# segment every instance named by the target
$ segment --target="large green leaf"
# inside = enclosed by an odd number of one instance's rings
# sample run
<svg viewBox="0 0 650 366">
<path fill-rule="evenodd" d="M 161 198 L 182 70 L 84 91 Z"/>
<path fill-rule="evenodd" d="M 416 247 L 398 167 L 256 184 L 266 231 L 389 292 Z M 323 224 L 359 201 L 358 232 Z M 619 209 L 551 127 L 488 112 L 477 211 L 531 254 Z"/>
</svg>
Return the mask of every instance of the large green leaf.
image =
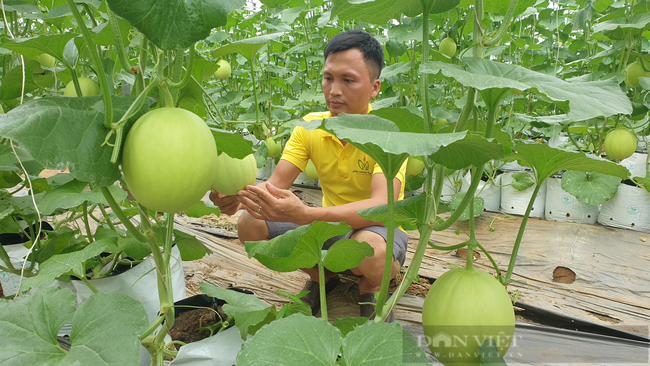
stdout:
<svg viewBox="0 0 650 366">
<path fill-rule="evenodd" d="M 520 165 L 522 165 L 534 168 L 535 176 L 538 185 L 547 178 L 556 174 L 561 170 L 571 170 L 587 172 L 595 172 L 615 176 L 625 180 L 630 174 L 628 169 L 622 166 L 600 158 L 587 156 L 583 153 L 576 152 L 552 148 L 544 144 L 520 142 L 515 145 L 516 155 L 510 157 L 516 159 Z"/>
<path fill-rule="evenodd" d="M 254 60 L 259 49 L 264 46 L 267 42 L 277 39 L 285 33 L 280 32 L 280 33 L 265 34 L 265 35 L 249 38 L 239 41 L 234 42 L 225 46 L 219 48 L 212 52 L 212 57 L 218 57 L 233 53 L 237 53 L 245 57 L 250 63 Z"/>
<path fill-rule="evenodd" d="M 29 56 L 36 56 L 45 53 L 49 54 L 65 64 L 67 64 L 63 55 L 66 45 L 70 40 L 79 35 L 74 33 L 61 33 L 63 34 L 51 35 L 41 35 L 37 37 L 17 39 L 13 40 L 7 38 L 3 38 L 0 44 L 3 47 L 21 54 Z"/>
<path fill-rule="evenodd" d="M 90 244 L 82 250 L 63 254 L 54 255 L 42 263 L 36 276 L 24 278 L 21 285 L 21 292 L 34 288 L 38 288 L 50 285 L 55 279 L 64 274 L 73 274 L 79 277 L 85 274 L 83 263 L 87 260 L 104 252 L 110 252 L 116 249 L 117 242 L 116 238 L 106 238 L 94 242 Z"/>
<path fill-rule="evenodd" d="M 323 258 L 323 265 L 329 270 L 333 272 L 342 272 L 349 269 L 355 268 L 367 257 L 374 255 L 374 250 L 370 245 L 364 242 L 359 242 L 353 239 L 341 239 L 332 245 Z"/>
<path fill-rule="evenodd" d="M 76 180 L 74 180 L 61 186 L 57 187 L 46 193 L 42 200 L 37 204 L 42 215 L 48 216 L 61 211 L 80 206 L 82 203 L 87 202 L 94 204 L 99 203 L 105 205 L 109 205 L 99 188 L 95 188 L 90 191 L 86 191 L 87 183 Z M 118 187 L 112 185 L 107 187 L 115 199 L 119 202 L 127 198 L 127 192 Z"/>
<path fill-rule="evenodd" d="M 609 175 L 601 174 L 593 172 L 571 171 L 566 171 L 562 174 L 561 185 L 563 190 L 570 194 L 575 196 L 578 201 L 584 204 L 598 206 L 614 196 L 617 192 L 622 180 L 620 178 Z"/>
<path fill-rule="evenodd" d="M 421 66 L 420 72 L 435 74 L 440 73 L 446 76 L 454 78 L 463 85 L 476 88 L 480 91 L 495 89 L 499 89 L 503 91 L 514 89 L 523 91 L 527 90 L 535 94 L 541 95 L 551 100 L 564 110 L 572 120 L 579 121 L 597 117 L 632 113 L 632 106 L 630 100 L 621 90 L 615 79 L 601 81 L 579 82 L 568 82 L 558 78 L 526 69 L 520 66 L 502 63 L 474 57 L 467 57 L 462 60 L 462 65 L 451 65 L 441 62 L 429 62 Z"/>
<path fill-rule="evenodd" d="M 372 157 L 382 168 L 387 177 L 394 177 L 406 156 L 430 156 L 435 162 L 452 169 L 460 169 L 472 165 L 478 166 L 492 159 L 497 159 L 503 156 L 503 147 L 494 140 L 490 141 L 478 136 L 469 134 L 465 132 L 438 134 L 428 134 L 399 132 L 397 126 L 391 121 L 372 115 L 342 115 L 324 121 L 325 129 L 342 139 L 349 142 Z M 386 170 L 386 166 L 392 170 Z"/>
<path fill-rule="evenodd" d="M 342 341 L 340 331 L 326 320 L 300 314 L 296 314 L 273 322 L 261 328 L 256 335 L 244 343 L 241 350 L 237 356 L 236 364 L 241 366 L 284 365 L 335 365 L 339 353 Z"/>
<path fill-rule="evenodd" d="M 404 200 L 395 202 L 394 211 L 394 216 L 395 224 L 407 230 L 416 230 L 421 223 L 423 223 L 425 216 L 425 211 L 426 195 L 423 194 L 411 197 Z M 373 221 L 387 224 L 389 218 L 387 205 L 382 205 L 360 210 L 359 213 L 363 218 Z"/>
<path fill-rule="evenodd" d="M 17 300 L 0 302 L 0 331 L 3 335 L 0 339 L 0 363 L 7 366 L 38 365 L 75 365 L 120 366 L 137 364 L 141 358 L 139 337 L 148 325 L 147 314 L 140 303 L 124 294 L 114 293 L 103 293 L 93 295 L 75 310 L 75 297 L 69 289 L 48 288 Z M 71 348 L 67 353 L 59 346 L 57 335 L 60 328 L 72 319 L 72 331 L 70 337 Z"/>
<path fill-rule="evenodd" d="M 593 26 L 593 31 L 596 32 L 610 31 L 619 28 L 626 28 L 641 29 L 645 28 L 648 23 L 650 23 L 650 14 L 646 13 L 641 14 L 636 14 L 631 16 L 627 16 L 623 18 L 618 18 L 605 21 L 598 23 Z"/>
<path fill-rule="evenodd" d="M 34 81 L 34 71 L 40 67 L 40 64 L 36 60 L 31 60 L 26 62 L 24 71 L 25 75 L 24 90 L 23 87 L 23 68 L 19 65 L 9 70 L 2 79 L 2 83 L 0 86 L 0 99 L 6 101 L 18 98 L 25 93 L 30 93 L 39 89 L 39 85 Z"/>
<path fill-rule="evenodd" d="M 101 96 L 79 98 L 47 97 L 33 100 L 15 108 L 6 114 L 0 114 L 0 136 L 13 139 L 26 149 L 35 160 L 49 169 L 60 170 L 67 166 L 72 176 L 79 180 L 96 184 L 100 186 L 108 186 L 120 178 L 121 174 L 117 165 L 110 162 L 112 146 L 101 146 L 109 130 L 104 127 L 103 100 Z M 118 120 L 134 100 L 131 96 L 123 97 L 113 96 L 114 120 Z M 130 121 L 134 121 L 149 109 L 146 104 Z"/>
<path fill-rule="evenodd" d="M 405 0 L 401 1 L 389 0 L 334 0 L 332 8 L 332 17 L 337 16 L 342 20 L 351 20 L 360 21 L 373 24 L 384 24 L 393 19 L 400 19 L 400 13 L 410 17 L 415 17 L 423 12 L 423 8 L 421 0 Z M 442 13 L 452 9 L 460 3 L 460 0 L 425 0 L 432 3 L 430 13 L 435 14 Z"/>
<path fill-rule="evenodd" d="M 350 231 L 349 225 L 342 223 L 336 224 L 316 221 L 309 225 L 299 227 L 284 234 L 267 241 L 250 241 L 245 243 L 245 247 L 249 257 L 254 257 L 268 268 L 280 272 L 291 272 L 301 268 L 310 268 L 316 265 L 321 258 L 322 252 L 322 247 L 325 241 L 335 236 L 344 235 Z"/>
<path fill-rule="evenodd" d="M 245 4 L 244 0 L 167 0 L 163 1 L 155 0 L 107 0 L 111 10 L 128 21 L 158 47 L 165 50 L 186 49 L 196 42 L 207 38 L 213 28 L 226 25 L 229 13 L 242 8 Z"/>
<path fill-rule="evenodd" d="M 484 8 L 486 12 L 497 13 L 503 16 L 505 15 L 509 6 L 511 0 L 484 0 Z M 529 7 L 534 7 L 536 3 L 536 0 L 518 0 L 517 6 L 515 10 L 514 16 L 521 14 Z"/>
<path fill-rule="evenodd" d="M 10 12 L 14 11 L 20 14 L 29 13 L 36 13 L 41 11 L 37 6 L 27 2 L 18 0 L 7 0 L 3 2 L 5 12 Z"/>
<path fill-rule="evenodd" d="M 368 322 L 357 327 L 346 336 L 342 343 L 342 365 L 351 366 L 400 365 L 432 365 L 432 361 L 410 332 L 402 328 L 399 323 Z"/>
<path fill-rule="evenodd" d="M 269 314 L 273 314 L 274 306 L 268 306 L 255 295 L 225 289 L 205 283 L 201 283 L 200 287 L 202 292 L 207 295 L 226 301 L 222 308 L 227 315 L 231 315 L 235 317 L 235 324 L 238 328 L 243 341 L 247 339 L 249 333 L 253 333 L 268 320 Z"/>
<path fill-rule="evenodd" d="M 211 131 L 215 140 L 219 154 L 225 153 L 231 157 L 238 159 L 242 159 L 254 152 L 252 148 L 253 144 L 250 140 L 246 140 L 241 134 L 228 131 L 211 128 Z"/>
</svg>

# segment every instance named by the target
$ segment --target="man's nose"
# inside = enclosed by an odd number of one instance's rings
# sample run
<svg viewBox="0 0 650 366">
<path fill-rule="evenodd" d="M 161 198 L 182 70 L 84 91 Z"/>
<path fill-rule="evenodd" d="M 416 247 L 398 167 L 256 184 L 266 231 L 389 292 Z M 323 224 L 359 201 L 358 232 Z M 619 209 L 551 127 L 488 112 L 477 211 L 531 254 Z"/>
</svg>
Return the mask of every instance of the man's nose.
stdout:
<svg viewBox="0 0 650 366">
<path fill-rule="evenodd" d="M 342 94 L 341 82 L 334 81 L 331 86 L 330 94 L 333 96 L 338 96 Z"/>
</svg>

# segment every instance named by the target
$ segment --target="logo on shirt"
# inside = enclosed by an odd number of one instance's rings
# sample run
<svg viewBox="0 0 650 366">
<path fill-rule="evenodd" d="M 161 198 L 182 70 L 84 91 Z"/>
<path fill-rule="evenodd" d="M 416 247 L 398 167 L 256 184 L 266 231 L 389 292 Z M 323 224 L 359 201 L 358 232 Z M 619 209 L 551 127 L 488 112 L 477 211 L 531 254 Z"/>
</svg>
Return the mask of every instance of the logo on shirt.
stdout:
<svg viewBox="0 0 650 366">
<path fill-rule="evenodd" d="M 365 160 L 367 159 L 364 156 L 363 161 L 360 158 L 358 161 L 358 165 L 361 170 L 368 171 L 369 169 L 369 162 Z"/>
</svg>

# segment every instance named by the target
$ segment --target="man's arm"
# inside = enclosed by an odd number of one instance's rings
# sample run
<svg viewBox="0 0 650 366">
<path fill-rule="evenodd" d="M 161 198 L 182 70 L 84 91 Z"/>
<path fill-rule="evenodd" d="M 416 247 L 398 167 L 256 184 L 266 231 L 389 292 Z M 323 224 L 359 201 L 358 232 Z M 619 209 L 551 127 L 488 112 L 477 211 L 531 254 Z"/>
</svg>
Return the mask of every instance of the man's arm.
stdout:
<svg viewBox="0 0 650 366">
<path fill-rule="evenodd" d="M 287 161 L 284 162 L 292 167 L 285 167 L 290 174 L 281 169 L 277 176 L 275 172 L 266 186 L 248 186 L 246 190 L 240 191 L 239 196 L 244 208 L 255 218 L 278 222 L 290 222 L 301 225 L 309 224 L 314 221 L 345 222 L 354 229 L 380 224 L 364 219 L 358 214 L 358 210 L 388 203 L 386 181 L 384 174 L 374 174 L 371 183 L 371 198 L 343 205 L 331 207 L 308 207 L 288 189 L 299 173 L 299 169 Z M 399 196 L 401 183 L 398 179 L 394 179 L 395 201 Z M 286 177 L 294 177 L 290 182 L 285 181 Z M 281 168 L 279 163 L 276 169 Z"/>
</svg>

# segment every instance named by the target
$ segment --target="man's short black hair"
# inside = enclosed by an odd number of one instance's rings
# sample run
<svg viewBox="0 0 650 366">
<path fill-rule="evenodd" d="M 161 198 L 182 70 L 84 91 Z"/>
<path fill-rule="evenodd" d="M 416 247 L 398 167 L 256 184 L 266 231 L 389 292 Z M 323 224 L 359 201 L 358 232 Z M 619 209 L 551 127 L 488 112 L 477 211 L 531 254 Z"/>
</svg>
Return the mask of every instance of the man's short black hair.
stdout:
<svg viewBox="0 0 650 366">
<path fill-rule="evenodd" d="M 332 53 L 340 52 L 355 48 L 357 48 L 362 52 L 364 59 L 372 77 L 376 73 L 376 78 L 379 78 L 383 64 L 384 58 L 384 52 L 382 47 L 377 40 L 368 33 L 363 31 L 351 30 L 336 35 L 330 40 L 325 49 L 324 54 L 324 59 L 327 60 L 327 57 Z"/>
</svg>

